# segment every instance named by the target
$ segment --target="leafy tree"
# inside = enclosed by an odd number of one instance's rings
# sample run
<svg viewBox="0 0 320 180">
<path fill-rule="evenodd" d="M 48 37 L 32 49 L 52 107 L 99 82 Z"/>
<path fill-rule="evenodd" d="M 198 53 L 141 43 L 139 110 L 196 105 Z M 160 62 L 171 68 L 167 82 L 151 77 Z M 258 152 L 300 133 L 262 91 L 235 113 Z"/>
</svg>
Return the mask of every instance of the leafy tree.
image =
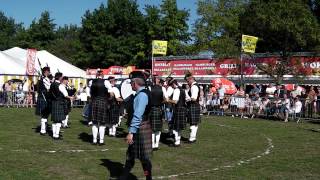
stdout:
<svg viewBox="0 0 320 180">
<path fill-rule="evenodd" d="M 55 30 L 56 24 L 53 23 L 54 20 L 50 18 L 50 15 L 48 11 L 46 11 L 42 13 L 41 16 L 37 22 L 34 18 L 27 32 L 29 36 L 25 37 L 29 40 L 30 44 L 29 43 L 30 48 L 45 49 L 55 40 Z"/>
<path fill-rule="evenodd" d="M 89 66 L 94 67 L 102 66 L 134 64 L 145 57 L 144 52 L 145 47 L 144 40 L 144 21 L 143 16 L 138 9 L 138 6 L 135 1 L 129 0 L 109 0 L 106 8 L 103 4 L 92 12 L 87 11 L 82 20 L 82 29 L 80 32 L 80 40 L 88 57 Z"/>
<path fill-rule="evenodd" d="M 240 41 L 241 37 L 240 24 L 240 16 L 244 11 L 247 1 L 245 0 L 199 0 L 197 12 L 200 17 L 196 22 L 194 32 L 195 40 L 195 44 L 198 50 L 199 51 L 208 50 L 213 51 L 216 56 L 221 58 L 228 57 L 239 57 L 240 53 Z"/>
<path fill-rule="evenodd" d="M 17 37 L 17 33 L 22 30 L 22 25 L 20 24 L 16 24 L 15 20 L 12 18 L 7 18 L 3 12 L 0 12 L 0 50 L 4 50 L 13 47 L 11 46 L 15 46 Z"/>
</svg>

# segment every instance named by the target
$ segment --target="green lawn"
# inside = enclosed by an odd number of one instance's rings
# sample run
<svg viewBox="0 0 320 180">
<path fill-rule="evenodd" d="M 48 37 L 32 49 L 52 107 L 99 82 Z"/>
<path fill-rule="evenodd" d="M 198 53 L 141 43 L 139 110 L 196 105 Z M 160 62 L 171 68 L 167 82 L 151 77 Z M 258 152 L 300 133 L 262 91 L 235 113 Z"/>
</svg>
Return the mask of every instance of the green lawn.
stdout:
<svg viewBox="0 0 320 180">
<path fill-rule="evenodd" d="M 209 117 L 204 117 L 199 129 L 197 144 L 184 144 L 179 148 L 168 147 L 165 142 L 160 145 L 161 150 L 154 152 L 153 161 L 153 174 L 155 178 L 174 179 L 181 179 L 185 180 L 192 179 L 320 179 L 320 125 L 308 123 L 301 124 L 262 120 L 258 119 L 248 120 L 226 117 Z M 106 146 L 92 146 L 89 141 L 91 140 L 91 129 L 81 123 L 80 109 L 74 109 L 71 115 L 71 128 L 63 131 L 64 141 L 54 141 L 48 136 L 44 137 L 35 132 L 39 123 L 33 109 L 0 108 L 0 179 L 21 179 L 25 180 L 64 179 L 109 179 L 109 177 L 118 175 L 125 160 L 126 146 L 123 135 L 117 138 L 106 137 Z M 144 173 L 138 160 L 132 173 L 132 177 L 142 178 Z M 85 150 L 81 152 L 75 152 L 71 150 Z M 186 130 L 184 138 L 189 134 Z"/>
</svg>

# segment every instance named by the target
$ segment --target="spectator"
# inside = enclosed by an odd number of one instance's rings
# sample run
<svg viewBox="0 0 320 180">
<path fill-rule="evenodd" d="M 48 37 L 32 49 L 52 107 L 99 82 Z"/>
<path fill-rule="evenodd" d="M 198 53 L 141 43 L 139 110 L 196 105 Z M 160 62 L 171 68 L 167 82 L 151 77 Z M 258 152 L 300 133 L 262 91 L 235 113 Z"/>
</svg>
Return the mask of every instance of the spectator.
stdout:
<svg viewBox="0 0 320 180">
<path fill-rule="evenodd" d="M 260 93 L 260 90 L 257 86 L 257 84 L 253 84 L 253 90 L 252 88 L 249 94 L 251 96 L 255 96 L 255 95 Z"/>
<path fill-rule="evenodd" d="M 260 116 L 261 112 L 267 113 L 265 114 L 269 115 L 269 110 L 270 100 L 268 98 L 264 97 L 263 96 L 261 104 L 259 108 L 258 114 L 259 114 Z"/>
<path fill-rule="evenodd" d="M 272 84 L 268 84 L 270 85 L 266 88 L 266 94 L 268 98 L 274 98 L 274 93 L 276 90 L 276 86 L 275 88 Z"/>
<path fill-rule="evenodd" d="M 288 95 L 284 94 L 284 97 L 281 103 L 281 112 L 283 113 L 284 117 L 284 122 L 288 122 L 289 111 L 291 106 L 290 105 L 290 99 L 286 96 Z"/>
<path fill-rule="evenodd" d="M 239 110 L 239 112 L 241 116 L 241 118 L 243 118 L 245 106 L 245 90 L 244 92 L 242 85 L 237 92 L 236 94 L 237 100 L 237 107 Z"/>
<path fill-rule="evenodd" d="M 5 92 L 6 98 L 5 96 L 6 100 L 6 106 L 9 107 L 13 105 L 13 88 L 12 81 L 9 81 L 5 83 Z"/>
<path fill-rule="evenodd" d="M 292 98 L 297 98 L 295 97 L 301 96 L 301 92 L 298 88 L 299 86 L 298 85 L 294 85 L 294 89 L 290 94 Z"/>
<path fill-rule="evenodd" d="M 316 105 L 317 95 L 315 91 L 313 85 L 312 87 L 311 85 L 310 90 L 308 94 L 308 95 L 307 99 L 310 101 L 307 101 L 308 111 L 309 116 L 313 117 L 313 113 L 316 112 Z"/>
<path fill-rule="evenodd" d="M 285 96 L 283 95 L 287 93 L 285 89 L 283 89 L 285 88 L 280 85 L 277 85 L 276 88 L 275 92 L 274 90 L 274 95 L 276 95 L 280 98 L 283 98 Z"/>
<path fill-rule="evenodd" d="M 300 98 L 295 97 L 297 98 L 294 98 L 294 104 L 290 112 L 290 114 L 292 114 L 294 119 L 296 119 L 297 115 L 299 117 L 301 117 L 301 113 L 303 106 L 302 102 L 298 99 Z"/>
<path fill-rule="evenodd" d="M 222 84 L 221 82 L 219 85 L 218 93 L 218 97 L 220 101 L 220 103 L 222 103 L 225 95 L 225 89 Z"/>
<path fill-rule="evenodd" d="M 246 93 L 244 102 L 245 106 L 245 110 L 247 115 L 252 116 L 253 114 L 253 102 L 250 98 L 249 94 L 247 94 Z M 247 118 L 247 116 L 243 117 L 246 118 Z"/>
</svg>

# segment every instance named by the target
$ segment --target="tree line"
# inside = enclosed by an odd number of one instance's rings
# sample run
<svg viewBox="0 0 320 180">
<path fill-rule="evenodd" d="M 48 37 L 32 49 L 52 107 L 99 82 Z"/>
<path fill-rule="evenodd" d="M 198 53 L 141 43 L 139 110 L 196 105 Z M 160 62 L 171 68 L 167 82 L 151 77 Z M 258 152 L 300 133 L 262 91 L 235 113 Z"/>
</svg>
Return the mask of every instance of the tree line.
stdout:
<svg viewBox="0 0 320 180">
<path fill-rule="evenodd" d="M 137 2 L 133 0 L 108 0 L 106 5 L 102 4 L 92 11 L 86 11 L 82 18 L 81 26 L 71 24 L 63 26 L 57 26 L 48 11 L 43 12 L 38 19 L 34 19 L 29 27 L 25 27 L 20 23 L 0 12 L 0 51 L 16 46 L 23 48 L 35 48 L 39 50 L 45 49 L 81 68 L 106 67 L 113 65 L 135 65 L 141 68 L 147 68 L 151 66 L 150 60 L 151 56 L 151 40 L 168 40 L 168 50 L 167 55 L 196 55 L 202 52 L 209 52 L 218 58 L 227 57 L 240 57 L 241 35 L 246 34 L 259 37 L 256 52 L 277 52 L 281 53 L 292 52 L 320 52 L 320 0 L 280 0 L 276 1 L 266 0 L 198 0 L 196 5 L 198 17 L 195 23 L 190 28 L 188 22 L 190 14 L 188 9 L 178 9 L 176 0 L 163 0 L 159 6 L 145 5 L 144 13 L 140 11 Z"/>
</svg>

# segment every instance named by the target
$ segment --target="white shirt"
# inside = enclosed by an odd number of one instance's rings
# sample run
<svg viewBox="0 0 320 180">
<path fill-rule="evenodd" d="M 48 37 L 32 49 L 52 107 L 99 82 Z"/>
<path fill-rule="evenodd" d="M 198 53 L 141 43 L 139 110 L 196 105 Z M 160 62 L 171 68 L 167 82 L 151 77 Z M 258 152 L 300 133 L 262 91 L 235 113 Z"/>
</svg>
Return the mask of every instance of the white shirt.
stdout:
<svg viewBox="0 0 320 180">
<path fill-rule="evenodd" d="M 294 112 L 296 113 L 300 113 L 302 109 L 302 102 L 301 101 L 297 101 L 296 103 L 295 101 L 294 108 Z"/>
<path fill-rule="evenodd" d="M 46 89 L 49 91 L 51 84 L 50 79 L 48 77 L 44 77 L 43 79 L 43 83 Z"/>
<path fill-rule="evenodd" d="M 62 96 L 67 97 L 68 95 L 68 91 L 67 93 L 66 86 L 65 85 L 61 83 L 59 86 L 59 91 L 64 95 Z M 59 82 L 58 80 L 57 82 Z"/>
<path fill-rule="evenodd" d="M 192 82 L 191 89 L 191 99 L 197 99 L 198 98 L 199 90 L 198 86 L 194 85 L 197 83 L 195 81 L 193 84 Z"/>
<path fill-rule="evenodd" d="M 164 97 L 168 99 L 170 97 L 171 97 L 174 91 L 174 89 L 170 86 L 167 88 L 165 88 L 163 89 L 164 93 Z"/>
<path fill-rule="evenodd" d="M 23 91 L 25 92 L 29 91 L 29 85 L 27 81 L 23 84 Z"/>
<path fill-rule="evenodd" d="M 180 95 L 180 91 L 179 88 L 175 88 L 177 89 L 174 89 L 173 93 L 173 97 L 172 100 L 178 102 L 179 100 Z"/>
<path fill-rule="evenodd" d="M 111 90 L 107 91 L 109 92 L 113 92 L 115 96 L 115 98 L 121 98 L 120 92 L 118 88 L 116 87 L 112 87 Z"/>
<path fill-rule="evenodd" d="M 218 89 L 218 91 L 219 99 L 223 99 L 225 94 L 225 89 L 222 85 L 222 87 Z"/>
<path fill-rule="evenodd" d="M 269 97 L 273 97 L 276 90 L 276 87 L 270 87 L 266 88 L 266 93 L 267 93 Z"/>
<path fill-rule="evenodd" d="M 288 109 L 290 109 L 290 99 L 284 99 L 283 103 L 282 101 L 283 105 L 286 105 L 284 106 Z"/>
</svg>

